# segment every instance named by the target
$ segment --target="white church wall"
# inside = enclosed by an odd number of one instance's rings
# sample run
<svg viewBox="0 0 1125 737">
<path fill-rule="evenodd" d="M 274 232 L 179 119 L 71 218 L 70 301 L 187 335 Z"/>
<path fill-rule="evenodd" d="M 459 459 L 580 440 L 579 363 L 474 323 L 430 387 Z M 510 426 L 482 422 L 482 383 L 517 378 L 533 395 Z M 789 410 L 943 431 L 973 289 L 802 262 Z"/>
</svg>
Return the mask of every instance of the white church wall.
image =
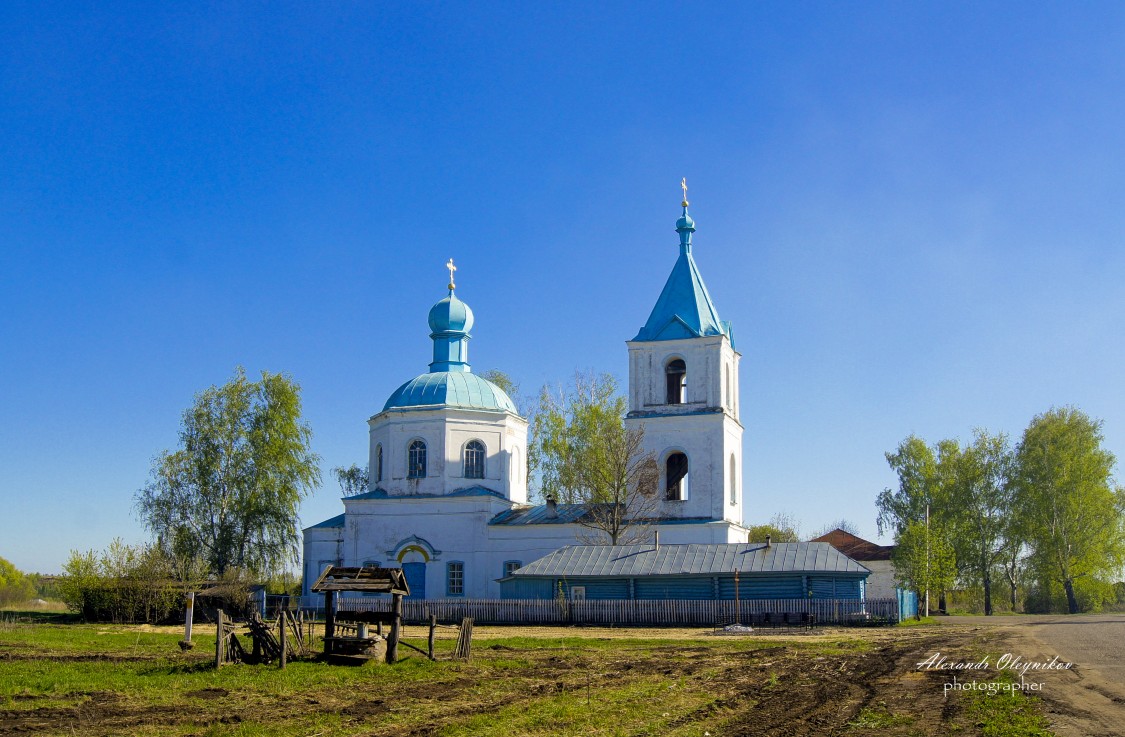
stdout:
<svg viewBox="0 0 1125 737">
<path fill-rule="evenodd" d="M 306 591 L 321 574 L 325 566 L 339 564 L 342 560 L 343 527 L 314 527 L 305 530 L 303 537 L 303 550 L 302 560 L 303 582 Z"/>
</svg>

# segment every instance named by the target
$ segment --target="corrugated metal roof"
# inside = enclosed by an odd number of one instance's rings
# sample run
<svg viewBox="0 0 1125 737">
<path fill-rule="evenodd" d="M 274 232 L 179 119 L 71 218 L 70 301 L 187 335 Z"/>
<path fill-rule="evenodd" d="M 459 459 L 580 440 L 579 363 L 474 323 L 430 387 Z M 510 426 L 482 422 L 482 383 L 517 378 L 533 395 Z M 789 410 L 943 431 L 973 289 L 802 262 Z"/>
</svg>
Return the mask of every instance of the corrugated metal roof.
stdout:
<svg viewBox="0 0 1125 737">
<path fill-rule="evenodd" d="M 693 575 L 731 573 L 737 571 L 741 574 L 768 573 L 836 573 L 869 574 L 869 570 L 826 543 L 776 543 L 768 547 L 762 543 L 733 543 L 727 544 L 650 545 L 599 546 L 593 545 L 568 546 L 523 566 L 512 574 L 516 577 L 607 576 L 621 577 L 659 575 Z"/>
</svg>

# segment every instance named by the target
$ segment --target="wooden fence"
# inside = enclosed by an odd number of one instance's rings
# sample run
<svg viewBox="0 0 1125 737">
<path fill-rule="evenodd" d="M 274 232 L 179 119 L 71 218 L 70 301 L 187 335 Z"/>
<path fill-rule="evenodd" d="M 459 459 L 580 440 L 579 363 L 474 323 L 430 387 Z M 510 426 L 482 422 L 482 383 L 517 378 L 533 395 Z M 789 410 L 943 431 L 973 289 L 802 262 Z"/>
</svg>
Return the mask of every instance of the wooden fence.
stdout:
<svg viewBox="0 0 1125 737">
<path fill-rule="evenodd" d="M 432 614 L 440 621 L 459 621 L 469 616 L 478 624 L 519 625 L 701 626 L 708 627 L 739 623 L 755 626 L 854 625 L 892 624 L 900 621 L 899 604 L 896 599 L 859 600 L 829 599 L 776 599 L 724 600 L 480 600 L 454 598 L 420 600 L 407 598 L 403 602 L 404 621 L 418 623 L 429 621 Z M 340 597 L 338 606 L 339 611 L 390 611 L 390 598 L 362 597 Z M 323 617 L 323 600 L 319 597 L 305 597 L 301 608 Z"/>
</svg>

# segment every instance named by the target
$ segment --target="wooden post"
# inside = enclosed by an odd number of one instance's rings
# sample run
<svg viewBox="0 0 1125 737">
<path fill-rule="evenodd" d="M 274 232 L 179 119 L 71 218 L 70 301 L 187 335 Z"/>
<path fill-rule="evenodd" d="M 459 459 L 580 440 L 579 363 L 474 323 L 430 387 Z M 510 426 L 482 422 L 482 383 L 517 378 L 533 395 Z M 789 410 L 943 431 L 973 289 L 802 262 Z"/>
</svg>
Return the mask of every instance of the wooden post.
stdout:
<svg viewBox="0 0 1125 737">
<path fill-rule="evenodd" d="M 181 647 L 186 650 L 194 647 L 191 641 L 193 622 L 193 615 L 195 592 L 190 592 L 186 594 L 185 607 L 185 634 Z"/>
<path fill-rule="evenodd" d="M 334 598 L 334 592 L 330 591 L 324 592 L 325 604 L 325 622 L 324 645 L 324 655 L 332 654 L 332 642 L 331 638 L 334 637 L 335 623 Z"/>
<path fill-rule="evenodd" d="M 398 646 L 401 634 L 402 618 L 402 594 L 392 594 L 392 619 L 389 637 L 387 643 L 386 662 L 392 664 L 397 662 Z"/>
<path fill-rule="evenodd" d="M 280 608 L 278 614 L 280 654 L 279 663 L 279 669 L 286 669 L 287 657 L 286 634 L 288 613 L 287 608 Z"/>
<path fill-rule="evenodd" d="M 437 618 L 435 614 L 431 614 L 428 639 L 428 656 L 431 661 L 435 660 L 434 648 L 435 644 L 435 633 L 437 626 Z"/>
<path fill-rule="evenodd" d="M 223 662 L 224 634 L 224 618 L 222 608 L 217 608 L 216 623 L 216 638 L 215 665 L 216 669 L 220 668 Z"/>
</svg>

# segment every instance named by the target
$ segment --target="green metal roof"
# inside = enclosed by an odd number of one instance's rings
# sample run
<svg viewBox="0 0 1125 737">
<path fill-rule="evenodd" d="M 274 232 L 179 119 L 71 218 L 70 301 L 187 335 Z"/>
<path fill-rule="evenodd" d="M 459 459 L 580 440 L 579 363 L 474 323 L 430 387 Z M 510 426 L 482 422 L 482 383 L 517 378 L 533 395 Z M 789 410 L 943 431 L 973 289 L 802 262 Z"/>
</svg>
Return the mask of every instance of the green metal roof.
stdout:
<svg viewBox="0 0 1125 737">
<path fill-rule="evenodd" d="M 683 215 L 677 222 L 677 231 L 680 235 L 680 254 L 666 283 L 646 323 L 634 340 L 639 341 L 654 341 L 724 335 L 733 341 L 729 323 L 721 321 L 693 258 L 691 252 L 691 234 L 695 228 L 685 206 Z"/>
<path fill-rule="evenodd" d="M 383 410 L 412 408 L 455 407 L 518 413 L 514 403 L 503 390 L 494 384 L 468 371 L 437 371 L 423 374 L 407 382 L 397 389 L 386 402 Z"/>
</svg>

